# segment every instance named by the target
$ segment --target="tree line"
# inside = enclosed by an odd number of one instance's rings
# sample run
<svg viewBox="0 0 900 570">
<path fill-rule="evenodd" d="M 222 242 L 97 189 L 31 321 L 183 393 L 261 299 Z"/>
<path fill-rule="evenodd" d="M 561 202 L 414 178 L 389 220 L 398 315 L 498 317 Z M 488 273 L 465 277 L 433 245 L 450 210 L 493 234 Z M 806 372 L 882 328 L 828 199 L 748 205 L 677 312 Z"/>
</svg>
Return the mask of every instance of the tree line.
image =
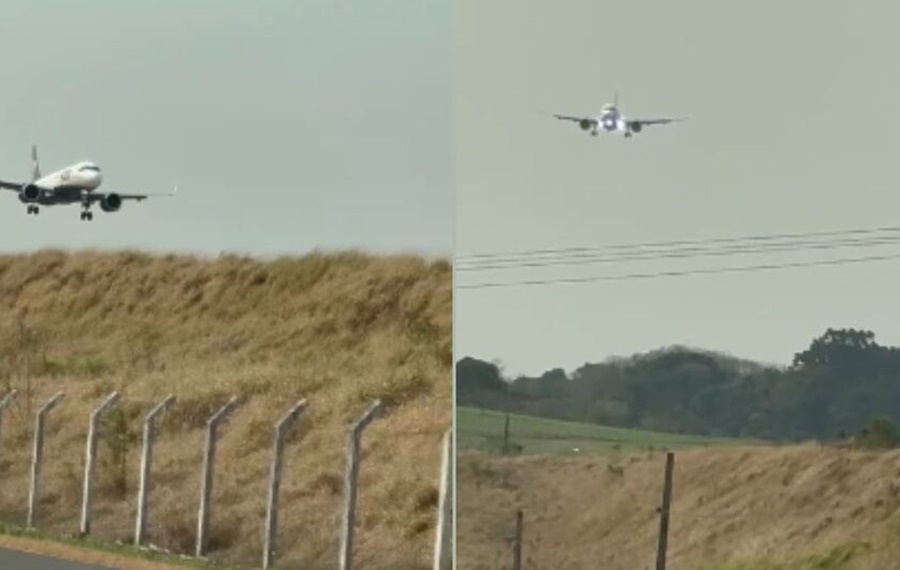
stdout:
<svg viewBox="0 0 900 570">
<path fill-rule="evenodd" d="M 505 378 L 496 364 L 468 357 L 457 361 L 457 401 L 459 405 L 597 424 L 722 437 L 746 437 L 782 441 L 835 439 L 858 434 L 875 420 L 876 425 L 900 424 L 900 347 L 879 346 L 872 331 L 851 329 L 829 329 L 804 350 L 795 354 L 791 365 L 782 367 L 766 365 L 722 354 L 674 346 L 642 354 L 585 365 L 568 375 L 563 369 L 551 369 L 536 377 Z"/>
</svg>

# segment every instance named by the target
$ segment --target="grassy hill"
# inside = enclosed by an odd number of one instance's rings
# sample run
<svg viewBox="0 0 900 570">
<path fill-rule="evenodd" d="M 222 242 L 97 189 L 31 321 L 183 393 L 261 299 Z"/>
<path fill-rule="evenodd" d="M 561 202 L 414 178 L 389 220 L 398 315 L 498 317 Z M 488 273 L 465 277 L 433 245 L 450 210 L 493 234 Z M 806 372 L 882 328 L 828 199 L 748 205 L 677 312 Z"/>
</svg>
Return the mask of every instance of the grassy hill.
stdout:
<svg viewBox="0 0 900 570">
<path fill-rule="evenodd" d="M 178 400 L 163 419 L 154 458 L 149 541 L 163 548 L 191 554 L 195 538 L 205 421 L 231 396 L 239 395 L 243 402 L 221 429 L 213 497 L 210 557 L 257 566 L 260 561 L 273 424 L 296 400 L 307 397 L 310 406 L 289 441 L 283 475 L 279 562 L 310 568 L 333 567 L 336 558 L 347 427 L 376 397 L 387 404 L 387 414 L 366 431 L 361 479 L 357 557 L 361 567 L 428 568 L 432 549 L 441 437 L 451 422 L 451 266 L 445 261 L 431 262 L 410 256 L 374 257 L 358 253 L 317 254 L 265 262 L 233 255 L 207 261 L 187 256 L 116 253 L 43 251 L 33 255 L 0 256 L 0 395 L 14 387 L 20 394 L 4 419 L 0 455 L 0 519 L 25 524 L 34 412 L 51 394 L 63 389 L 66 397 L 47 419 L 43 500 L 36 526 L 56 533 L 77 533 L 88 413 L 115 389 L 121 394 L 121 403 L 105 424 L 99 451 L 93 536 L 130 541 L 133 535 L 142 419 L 149 409 L 171 392 Z"/>
<path fill-rule="evenodd" d="M 509 566 L 516 509 L 524 510 L 524 556 L 525 567 L 623 570 L 654 567 L 666 448 L 676 452 L 669 548 L 669 566 L 707 570 L 882 570 L 900 558 L 900 451 L 867 451 L 848 444 L 773 445 L 732 439 L 718 439 L 615 428 L 510 414 L 510 441 L 521 455 L 513 457 L 495 454 L 502 444 L 506 414 L 466 407 L 456 410 L 459 447 L 457 478 L 457 560 L 461 568 L 484 570 Z"/>
<path fill-rule="evenodd" d="M 879 570 L 895 567 L 900 555 L 900 451 L 864 451 L 851 448 L 811 444 L 791 446 L 722 446 L 676 450 L 669 541 L 669 567 L 705 570 Z M 469 570 L 486 570 L 510 565 L 510 545 L 516 509 L 524 510 L 523 558 L 526 567 L 548 568 L 629 570 L 654 567 L 665 456 L 658 451 L 571 457 L 552 455 L 505 457 L 463 450 L 458 459 L 457 486 L 457 562 Z"/>
<path fill-rule="evenodd" d="M 606 452 L 618 450 L 651 450 L 674 449 L 696 446 L 750 444 L 743 440 L 664 433 L 611 427 L 511 414 L 509 425 L 509 441 L 519 452 L 527 454 L 560 453 L 575 453 Z M 502 448 L 507 414 L 498 412 L 468 407 L 458 407 L 456 412 L 458 448 L 496 451 Z"/>
</svg>

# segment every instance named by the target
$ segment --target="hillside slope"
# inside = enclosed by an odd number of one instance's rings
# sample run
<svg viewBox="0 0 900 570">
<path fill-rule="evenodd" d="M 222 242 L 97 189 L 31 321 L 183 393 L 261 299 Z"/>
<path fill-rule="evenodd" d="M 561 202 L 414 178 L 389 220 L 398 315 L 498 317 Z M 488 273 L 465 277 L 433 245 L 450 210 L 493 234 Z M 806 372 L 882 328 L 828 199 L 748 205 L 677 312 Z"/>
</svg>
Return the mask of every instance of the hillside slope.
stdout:
<svg viewBox="0 0 900 570">
<path fill-rule="evenodd" d="M 897 567 L 900 551 L 900 452 L 869 452 L 813 446 L 691 449 L 676 452 L 669 540 L 669 568 L 676 570 L 883 570 Z M 654 567 L 665 458 L 663 453 L 569 458 L 556 456 L 504 458 L 473 452 L 460 455 L 458 473 L 458 566 L 467 570 L 484 570 L 508 566 L 512 558 L 508 538 L 512 536 L 516 509 L 524 509 L 524 568 L 547 568 L 629 570 Z"/>
<path fill-rule="evenodd" d="M 412 257 L 372 257 L 357 253 L 321 254 L 264 262 L 230 255 L 207 261 L 187 256 L 156 256 L 133 252 L 114 253 L 45 251 L 26 256 L 0 256 L 0 396 L 13 387 L 20 393 L 4 419 L 0 455 L 0 519 L 25 523 L 34 413 L 55 391 L 64 390 L 65 398 L 48 418 L 42 502 L 36 525 L 43 530 L 77 533 L 88 414 L 114 389 L 121 393 L 120 405 L 106 422 L 100 447 L 93 536 L 130 541 L 133 534 L 142 423 L 145 412 L 171 392 L 178 399 L 163 419 L 154 455 L 149 542 L 167 549 L 191 554 L 195 541 L 204 423 L 233 394 L 243 401 L 220 431 L 210 545 L 212 558 L 257 565 L 261 558 L 267 482 L 274 422 L 298 399 L 307 397 L 310 407 L 288 441 L 283 477 L 279 563 L 310 568 L 333 567 L 336 554 L 348 425 L 377 397 L 387 404 L 387 413 L 365 432 L 357 542 L 358 567 L 427 568 L 431 556 L 442 433 L 451 425 L 451 269 L 446 261 L 430 262 Z"/>
</svg>

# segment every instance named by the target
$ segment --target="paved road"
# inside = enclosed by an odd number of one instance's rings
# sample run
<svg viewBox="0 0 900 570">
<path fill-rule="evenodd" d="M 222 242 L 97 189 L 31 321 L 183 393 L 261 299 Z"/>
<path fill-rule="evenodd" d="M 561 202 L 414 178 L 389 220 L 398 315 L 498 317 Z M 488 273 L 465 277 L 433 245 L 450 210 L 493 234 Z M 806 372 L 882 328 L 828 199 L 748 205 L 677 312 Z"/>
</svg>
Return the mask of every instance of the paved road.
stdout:
<svg viewBox="0 0 900 570">
<path fill-rule="evenodd" d="M 109 567 L 92 565 L 66 561 L 51 557 L 37 555 L 10 550 L 0 549 L 0 569 L 21 570 L 116 570 Z"/>
</svg>

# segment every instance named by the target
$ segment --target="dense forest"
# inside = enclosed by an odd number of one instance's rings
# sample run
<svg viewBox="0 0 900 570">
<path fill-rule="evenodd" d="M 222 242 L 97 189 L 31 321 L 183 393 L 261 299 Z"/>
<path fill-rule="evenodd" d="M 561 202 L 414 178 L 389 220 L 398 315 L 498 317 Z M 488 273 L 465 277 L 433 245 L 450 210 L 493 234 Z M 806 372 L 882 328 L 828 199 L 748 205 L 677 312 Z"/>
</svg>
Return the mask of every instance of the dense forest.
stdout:
<svg viewBox="0 0 900 570">
<path fill-rule="evenodd" d="M 853 329 L 830 329 L 795 356 L 790 367 L 772 367 L 711 352 L 675 347 L 583 366 L 569 374 L 560 369 L 550 370 L 538 377 L 504 378 L 497 365 L 467 357 L 457 362 L 457 400 L 459 405 L 599 424 L 716 436 L 748 437 L 787 441 L 835 438 L 857 433 L 877 417 L 900 424 L 900 348 L 877 345 L 873 332 Z"/>
</svg>

